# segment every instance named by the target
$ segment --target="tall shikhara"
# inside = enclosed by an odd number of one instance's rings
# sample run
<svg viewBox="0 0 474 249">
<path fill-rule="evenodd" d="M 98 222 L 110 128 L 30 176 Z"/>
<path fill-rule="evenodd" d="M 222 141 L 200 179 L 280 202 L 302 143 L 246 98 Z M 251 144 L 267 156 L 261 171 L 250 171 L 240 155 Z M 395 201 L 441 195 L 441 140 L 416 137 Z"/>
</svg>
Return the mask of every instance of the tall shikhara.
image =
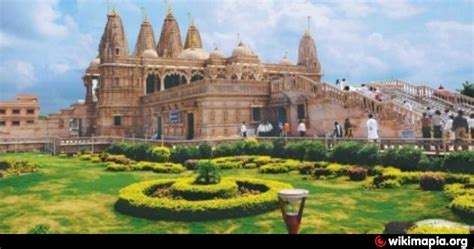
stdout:
<svg viewBox="0 0 474 249">
<path fill-rule="evenodd" d="M 180 54 L 182 52 L 183 48 L 180 31 L 179 26 L 172 13 L 170 9 L 164 21 L 161 34 L 159 42 L 157 47 L 157 51 L 159 56 L 165 58 L 177 58 Z"/>
<path fill-rule="evenodd" d="M 114 11 L 106 16 L 108 17 L 106 26 L 103 33 L 99 47 L 99 55 L 102 61 L 111 59 L 126 58 L 128 57 L 128 44 L 122 21 L 119 15 Z"/>
</svg>

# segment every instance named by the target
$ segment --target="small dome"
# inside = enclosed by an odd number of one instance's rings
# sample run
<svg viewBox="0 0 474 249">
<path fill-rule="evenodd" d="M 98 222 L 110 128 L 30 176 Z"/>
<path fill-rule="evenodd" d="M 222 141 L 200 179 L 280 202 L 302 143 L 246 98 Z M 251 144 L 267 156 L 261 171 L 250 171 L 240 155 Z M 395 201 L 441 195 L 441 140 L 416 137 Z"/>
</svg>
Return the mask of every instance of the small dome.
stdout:
<svg viewBox="0 0 474 249">
<path fill-rule="evenodd" d="M 204 50 L 200 48 L 188 48 L 181 52 L 181 53 L 178 57 L 179 59 L 196 60 L 207 60 L 209 57 L 209 53 L 208 53 Z"/>
<path fill-rule="evenodd" d="M 233 50 L 232 55 L 234 57 L 240 56 L 247 57 L 252 57 L 257 55 L 250 49 L 251 48 L 246 47 L 244 43 L 242 42 L 240 42 L 238 47 Z"/>
<path fill-rule="evenodd" d="M 294 65 L 291 60 L 287 57 L 287 55 L 285 55 L 285 57 L 280 61 L 280 65 Z"/>
<path fill-rule="evenodd" d="M 224 59 L 225 57 L 225 56 L 217 47 L 211 52 L 210 57 L 212 59 Z"/>
<path fill-rule="evenodd" d="M 101 62 L 100 58 L 95 58 L 95 59 L 91 61 L 90 66 L 91 67 L 95 67 L 100 65 L 101 63 Z"/>
<path fill-rule="evenodd" d="M 145 58 L 156 58 L 158 57 L 158 53 L 153 49 L 148 49 L 144 51 L 142 55 Z"/>
</svg>

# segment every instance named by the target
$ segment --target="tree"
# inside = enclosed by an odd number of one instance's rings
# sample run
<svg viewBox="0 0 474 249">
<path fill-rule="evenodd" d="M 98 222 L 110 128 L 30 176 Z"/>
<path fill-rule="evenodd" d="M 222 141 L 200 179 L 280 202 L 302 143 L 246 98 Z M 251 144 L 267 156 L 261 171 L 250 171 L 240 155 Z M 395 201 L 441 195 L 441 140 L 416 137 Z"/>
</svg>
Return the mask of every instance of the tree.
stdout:
<svg viewBox="0 0 474 249">
<path fill-rule="evenodd" d="M 461 95 L 462 94 L 470 97 L 474 97 L 474 83 L 470 83 L 469 81 L 465 81 L 467 82 L 463 83 L 463 88 L 464 89 L 460 90 Z"/>
</svg>

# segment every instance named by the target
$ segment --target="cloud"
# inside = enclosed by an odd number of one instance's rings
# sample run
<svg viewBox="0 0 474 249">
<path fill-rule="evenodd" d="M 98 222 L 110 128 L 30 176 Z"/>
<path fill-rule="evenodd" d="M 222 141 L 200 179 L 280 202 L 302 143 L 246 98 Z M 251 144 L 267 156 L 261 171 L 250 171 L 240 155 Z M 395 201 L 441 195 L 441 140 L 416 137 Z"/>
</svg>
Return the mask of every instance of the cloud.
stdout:
<svg viewBox="0 0 474 249">
<path fill-rule="evenodd" d="M 418 15 L 422 13 L 423 13 L 424 9 L 411 3 L 406 0 L 382 0 L 378 2 L 378 4 L 382 13 L 391 18 L 398 19 L 406 18 Z"/>
<path fill-rule="evenodd" d="M 22 61 L 4 61 L 0 66 L 0 78 L 5 82 L 14 82 L 14 85 L 17 90 L 22 90 L 29 87 L 33 86 L 36 82 L 35 70 L 32 64 Z M 4 84 L 6 83 L 1 83 Z"/>
</svg>

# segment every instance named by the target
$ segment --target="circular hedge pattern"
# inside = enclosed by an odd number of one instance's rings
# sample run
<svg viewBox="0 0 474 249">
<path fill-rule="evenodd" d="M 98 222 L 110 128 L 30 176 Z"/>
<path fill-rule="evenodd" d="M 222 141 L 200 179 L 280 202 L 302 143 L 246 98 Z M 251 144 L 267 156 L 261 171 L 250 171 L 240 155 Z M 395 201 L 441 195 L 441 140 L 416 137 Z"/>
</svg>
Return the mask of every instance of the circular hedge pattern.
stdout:
<svg viewBox="0 0 474 249">
<path fill-rule="evenodd" d="M 205 185 L 194 184 L 194 179 L 184 179 L 175 181 L 170 189 L 173 196 L 178 196 L 186 200 L 200 200 L 221 199 L 225 199 L 233 197 L 237 195 L 239 189 L 237 184 L 235 181 L 227 179 L 222 179 L 220 183 L 217 184 Z"/>
<path fill-rule="evenodd" d="M 293 188 L 288 184 L 275 181 L 246 178 L 227 178 L 227 180 L 235 182 L 240 188 L 255 189 L 260 191 L 261 194 L 237 196 L 231 198 L 225 199 L 199 200 L 195 201 L 185 200 L 179 200 L 166 197 L 162 198 L 154 198 L 149 195 L 159 188 L 171 188 L 174 184 L 183 179 L 164 179 L 142 182 L 130 185 L 119 191 L 119 199 L 115 206 L 116 210 L 124 214 L 151 219 L 174 220 L 209 220 L 249 216 L 258 214 L 279 208 L 278 207 L 277 191 L 284 189 Z"/>
</svg>

